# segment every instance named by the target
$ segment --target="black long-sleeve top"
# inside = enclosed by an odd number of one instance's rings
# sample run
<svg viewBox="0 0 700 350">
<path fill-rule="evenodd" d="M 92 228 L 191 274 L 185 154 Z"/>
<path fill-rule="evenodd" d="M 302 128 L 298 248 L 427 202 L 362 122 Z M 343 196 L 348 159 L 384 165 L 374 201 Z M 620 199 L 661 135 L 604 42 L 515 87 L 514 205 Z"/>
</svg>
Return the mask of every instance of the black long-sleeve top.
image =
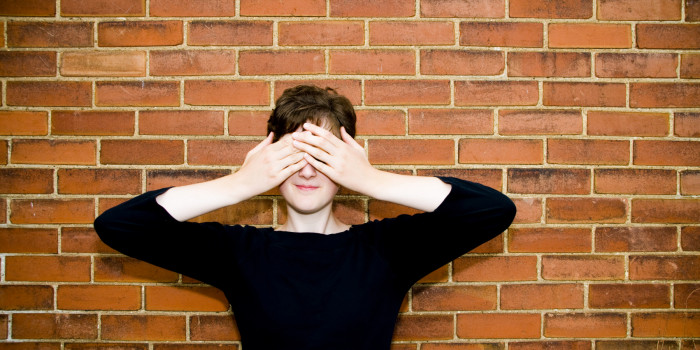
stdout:
<svg viewBox="0 0 700 350">
<path fill-rule="evenodd" d="M 220 288 L 231 303 L 245 350 L 274 349 L 382 349 L 389 349 L 398 312 L 404 296 L 412 285 L 427 274 L 498 235 L 509 226 L 515 216 L 515 207 L 511 200 L 499 192 L 482 185 L 453 178 L 440 178 L 453 186 L 452 190 L 435 211 L 368 222 L 335 234 L 299 233 L 237 225 L 229 226 L 216 223 L 178 222 L 154 199 L 168 189 L 150 191 L 106 211 L 95 220 L 95 229 L 105 243 L 124 254 L 191 277 Z"/>
</svg>

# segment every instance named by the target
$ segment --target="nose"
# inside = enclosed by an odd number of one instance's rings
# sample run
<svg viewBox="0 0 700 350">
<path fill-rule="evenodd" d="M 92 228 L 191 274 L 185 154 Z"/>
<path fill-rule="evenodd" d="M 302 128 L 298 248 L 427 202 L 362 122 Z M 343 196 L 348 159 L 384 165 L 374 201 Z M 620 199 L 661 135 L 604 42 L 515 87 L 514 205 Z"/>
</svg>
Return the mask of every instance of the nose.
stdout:
<svg viewBox="0 0 700 350">
<path fill-rule="evenodd" d="M 316 176 L 316 170 L 312 165 L 307 163 L 298 173 L 300 177 L 307 179 L 308 179 L 312 178 Z"/>
</svg>

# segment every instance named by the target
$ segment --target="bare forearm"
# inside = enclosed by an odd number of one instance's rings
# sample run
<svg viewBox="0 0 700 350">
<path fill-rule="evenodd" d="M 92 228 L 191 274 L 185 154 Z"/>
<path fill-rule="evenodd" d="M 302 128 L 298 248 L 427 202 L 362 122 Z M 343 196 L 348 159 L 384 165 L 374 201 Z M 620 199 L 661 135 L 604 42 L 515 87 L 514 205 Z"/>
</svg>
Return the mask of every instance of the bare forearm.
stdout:
<svg viewBox="0 0 700 350">
<path fill-rule="evenodd" d="M 366 185 L 361 192 L 374 198 L 411 207 L 417 209 L 429 212 L 435 210 L 443 201 L 451 191 L 451 185 L 447 184 L 435 177 L 413 176 L 396 174 L 375 169 L 371 176 L 365 181 Z"/>
</svg>

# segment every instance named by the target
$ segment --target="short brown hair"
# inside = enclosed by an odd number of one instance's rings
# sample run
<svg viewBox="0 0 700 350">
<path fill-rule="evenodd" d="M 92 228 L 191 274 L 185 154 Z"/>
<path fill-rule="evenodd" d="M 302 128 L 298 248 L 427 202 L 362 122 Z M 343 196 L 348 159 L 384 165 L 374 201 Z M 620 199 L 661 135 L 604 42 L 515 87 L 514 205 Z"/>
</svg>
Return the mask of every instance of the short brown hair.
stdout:
<svg viewBox="0 0 700 350">
<path fill-rule="evenodd" d="M 349 100 L 331 88 L 327 87 L 323 89 L 319 87 L 310 85 L 300 85 L 285 90 L 277 100 L 276 105 L 267 123 L 267 132 L 274 132 L 274 142 L 284 135 L 295 131 L 307 121 L 319 125 L 326 124 L 335 135 L 339 137 L 341 125 L 351 137 L 355 136 L 356 115 L 353 107 Z"/>
</svg>

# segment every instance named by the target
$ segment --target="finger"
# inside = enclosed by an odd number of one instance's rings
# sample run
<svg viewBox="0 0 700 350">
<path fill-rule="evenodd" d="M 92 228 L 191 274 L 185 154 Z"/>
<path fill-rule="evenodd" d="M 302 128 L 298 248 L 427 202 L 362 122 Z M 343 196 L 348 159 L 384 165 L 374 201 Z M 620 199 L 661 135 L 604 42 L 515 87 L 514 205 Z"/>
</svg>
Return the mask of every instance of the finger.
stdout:
<svg viewBox="0 0 700 350">
<path fill-rule="evenodd" d="M 320 137 L 333 143 L 340 141 L 337 136 L 328 130 L 312 123 L 304 123 L 303 128 Z"/>
<path fill-rule="evenodd" d="M 309 163 L 307 161 L 302 154 L 302 159 L 299 161 L 290 165 L 283 169 L 279 172 L 280 176 L 282 179 L 286 179 L 303 168 L 305 166 Z"/>
<path fill-rule="evenodd" d="M 364 147 L 363 147 L 353 138 L 347 132 L 345 128 L 341 126 L 341 134 L 342 140 L 346 143 L 359 150 L 364 151 Z"/>
<path fill-rule="evenodd" d="M 303 152 L 297 150 L 296 152 L 288 155 L 280 160 L 281 168 L 284 168 L 290 165 L 298 162 L 303 159 L 304 159 L 303 154 Z"/>
<path fill-rule="evenodd" d="M 315 135 L 310 131 L 305 131 L 303 132 L 296 132 L 292 134 L 294 140 L 304 143 L 312 145 L 325 151 L 330 154 L 332 154 L 337 151 L 338 147 L 339 146 L 335 145 L 327 139 L 320 136 Z"/>
<path fill-rule="evenodd" d="M 299 150 L 311 155 L 312 157 L 321 161 L 325 163 L 329 163 L 333 157 L 328 153 L 321 149 L 310 144 L 295 140 L 293 144 Z"/>
<path fill-rule="evenodd" d="M 330 175 L 329 175 L 332 170 L 332 167 L 331 167 L 327 164 L 315 158 L 309 154 L 308 153 L 304 153 L 304 159 L 316 169 L 324 174 L 333 180 Z"/>
<path fill-rule="evenodd" d="M 272 142 L 273 136 L 273 132 L 270 132 L 266 138 L 258 144 L 252 149 L 251 149 L 250 153 L 255 153 L 259 151 L 261 149 L 271 144 Z"/>
</svg>

